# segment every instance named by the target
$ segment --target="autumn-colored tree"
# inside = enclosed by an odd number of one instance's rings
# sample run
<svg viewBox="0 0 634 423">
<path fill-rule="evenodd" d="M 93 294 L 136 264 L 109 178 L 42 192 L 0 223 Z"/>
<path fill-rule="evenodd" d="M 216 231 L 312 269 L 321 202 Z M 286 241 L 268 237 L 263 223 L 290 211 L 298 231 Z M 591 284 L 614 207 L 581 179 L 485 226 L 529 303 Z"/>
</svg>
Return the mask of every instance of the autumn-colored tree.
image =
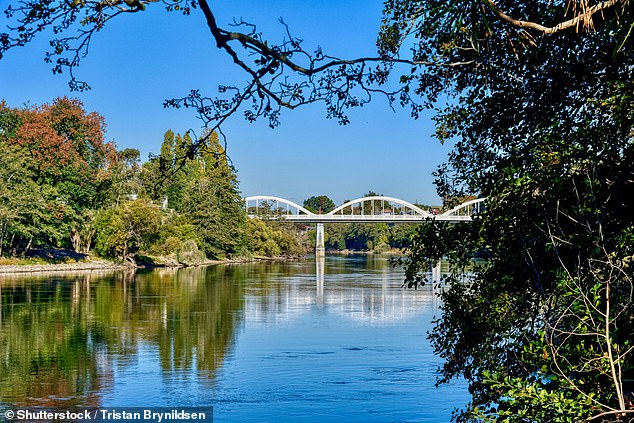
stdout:
<svg viewBox="0 0 634 423">
<path fill-rule="evenodd" d="M 5 143 L 23 156 L 29 169 L 31 180 L 40 187 L 45 187 L 50 194 L 47 207 L 54 218 L 57 231 L 45 242 L 55 245 L 63 245 L 70 243 L 77 251 L 86 252 L 89 248 L 94 231 L 92 227 L 93 215 L 92 211 L 100 200 L 103 186 L 110 176 L 111 165 L 116 159 L 116 150 L 113 142 L 105 142 L 105 124 L 102 116 L 94 112 L 86 112 L 78 99 L 58 98 L 50 104 L 20 108 L 9 108 L 5 102 L 0 103 L 0 132 Z"/>
<path fill-rule="evenodd" d="M 9 143 L 21 147 L 32 156 L 42 177 L 59 176 L 65 166 L 69 166 L 73 168 L 84 176 L 98 176 L 103 177 L 103 172 L 109 161 L 113 160 L 115 151 L 113 143 L 104 141 L 105 127 L 104 117 L 95 112 L 86 112 L 81 101 L 64 97 L 55 99 L 52 103 L 15 110 L 20 123 L 15 130 L 13 136 L 8 137 Z"/>
</svg>

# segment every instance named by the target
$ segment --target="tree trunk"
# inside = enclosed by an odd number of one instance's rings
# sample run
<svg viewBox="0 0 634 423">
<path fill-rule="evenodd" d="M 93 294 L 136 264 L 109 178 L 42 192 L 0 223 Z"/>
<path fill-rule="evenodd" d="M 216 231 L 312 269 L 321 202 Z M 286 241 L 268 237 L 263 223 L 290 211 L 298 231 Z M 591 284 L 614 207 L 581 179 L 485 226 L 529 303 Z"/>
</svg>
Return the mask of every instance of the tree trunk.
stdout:
<svg viewBox="0 0 634 423">
<path fill-rule="evenodd" d="M 69 235 L 73 248 L 75 252 L 84 254 L 89 252 L 92 241 L 95 231 L 95 229 L 92 224 L 94 219 L 92 215 L 88 214 L 82 217 L 74 226 L 71 230 Z"/>
<path fill-rule="evenodd" d="M 4 222 L 0 231 L 0 257 L 1 257 L 3 253 L 4 239 L 6 228 L 6 222 Z"/>
<path fill-rule="evenodd" d="M 12 248 L 15 236 L 15 232 L 14 234 L 12 234 L 11 240 L 9 244 L 8 245 L 10 250 Z M 14 253 L 13 255 L 15 255 Z"/>
<path fill-rule="evenodd" d="M 81 237 L 80 232 L 77 228 L 73 228 L 70 233 L 70 237 L 71 243 L 75 252 L 80 253 L 81 247 Z"/>
</svg>

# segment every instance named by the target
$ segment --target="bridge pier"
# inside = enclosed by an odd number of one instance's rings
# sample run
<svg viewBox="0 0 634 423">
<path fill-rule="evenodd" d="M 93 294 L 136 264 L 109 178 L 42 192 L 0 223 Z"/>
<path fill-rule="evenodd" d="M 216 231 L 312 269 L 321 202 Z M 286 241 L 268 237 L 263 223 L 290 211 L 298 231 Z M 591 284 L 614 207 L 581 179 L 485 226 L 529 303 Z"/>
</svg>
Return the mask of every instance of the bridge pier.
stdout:
<svg viewBox="0 0 634 423">
<path fill-rule="evenodd" d="M 315 255 L 317 258 L 321 257 L 325 257 L 325 252 L 324 229 L 324 223 L 317 223 L 316 228 L 316 234 Z"/>
<path fill-rule="evenodd" d="M 441 281 L 441 263 L 439 260 L 436 265 L 432 267 L 432 283 L 437 283 Z"/>
</svg>

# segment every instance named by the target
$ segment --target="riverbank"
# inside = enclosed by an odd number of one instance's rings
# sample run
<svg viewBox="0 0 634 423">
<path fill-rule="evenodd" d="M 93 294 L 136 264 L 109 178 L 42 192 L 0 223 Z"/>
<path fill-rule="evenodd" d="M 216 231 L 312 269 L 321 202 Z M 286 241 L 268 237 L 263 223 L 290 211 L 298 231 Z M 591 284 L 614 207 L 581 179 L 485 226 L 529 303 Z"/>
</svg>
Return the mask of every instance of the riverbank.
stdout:
<svg viewBox="0 0 634 423">
<path fill-rule="evenodd" d="M 135 264 L 114 262 L 103 259 L 91 259 L 89 255 L 75 253 L 70 250 L 58 249 L 44 249 L 40 250 L 33 250 L 30 257 L 26 259 L 0 259 L 0 274 L 51 272 L 66 272 L 100 270 L 122 270 L 169 267 L 169 268 L 192 267 L 225 264 L 237 264 L 264 261 L 284 261 L 301 260 L 303 257 L 277 257 L 253 256 L 219 260 L 206 260 L 202 262 L 189 265 L 162 257 L 155 257 L 141 256 L 147 260 L 140 261 Z M 402 250 L 394 249 L 380 251 L 338 250 L 328 250 L 327 255 L 383 255 L 394 256 L 403 254 Z"/>
<path fill-rule="evenodd" d="M 0 274 L 23 273 L 52 272 L 84 271 L 93 270 L 122 270 L 132 268 L 132 266 L 124 264 L 111 262 L 106 260 L 91 260 L 89 261 L 54 263 L 18 264 L 0 264 Z"/>
<path fill-rule="evenodd" d="M 86 254 L 80 259 L 73 260 L 69 259 L 68 254 L 59 255 L 54 257 L 49 253 L 45 259 L 41 256 L 35 258 L 33 257 L 25 259 L 0 259 L 0 274 L 27 273 L 52 272 L 68 272 L 102 270 L 123 270 L 157 268 L 171 268 L 194 267 L 224 264 L 236 264 L 263 261 L 280 261 L 297 260 L 297 257 L 264 257 L 258 256 L 233 259 L 215 260 L 206 260 L 200 263 L 190 265 L 168 260 L 140 262 L 135 264 L 129 263 L 120 263 L 102 259 L 90 259 Z"/>
</svg>

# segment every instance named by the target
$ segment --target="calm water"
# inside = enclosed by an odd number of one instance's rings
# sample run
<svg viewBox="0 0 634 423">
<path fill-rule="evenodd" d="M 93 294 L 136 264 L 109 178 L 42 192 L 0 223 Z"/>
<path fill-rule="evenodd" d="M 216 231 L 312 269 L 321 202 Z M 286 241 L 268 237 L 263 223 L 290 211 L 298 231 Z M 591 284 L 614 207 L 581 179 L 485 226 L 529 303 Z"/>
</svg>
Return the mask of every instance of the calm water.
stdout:
<svg viewBox="0 0 634 423">
<path fill-rule="evenodd" d="M 467 403 L 466 385 L 457 382 L 438 389 L 434 387 L 437 360 L 425 336 L 438 306 L 430 287 L 417 291 L 401 290 L 402 275 L 380 257 L 356 257 L 328 257 L 323 264 L 311 260 L 289 263 L 265 263 L 132 273 L 117 273 L 6 277 L 0 279 L 0 405 L 81 406 L 213 406 L 215 422 L 339 421 L 354 422 L 448 422 L 453 409 Z"/>
</svg>

